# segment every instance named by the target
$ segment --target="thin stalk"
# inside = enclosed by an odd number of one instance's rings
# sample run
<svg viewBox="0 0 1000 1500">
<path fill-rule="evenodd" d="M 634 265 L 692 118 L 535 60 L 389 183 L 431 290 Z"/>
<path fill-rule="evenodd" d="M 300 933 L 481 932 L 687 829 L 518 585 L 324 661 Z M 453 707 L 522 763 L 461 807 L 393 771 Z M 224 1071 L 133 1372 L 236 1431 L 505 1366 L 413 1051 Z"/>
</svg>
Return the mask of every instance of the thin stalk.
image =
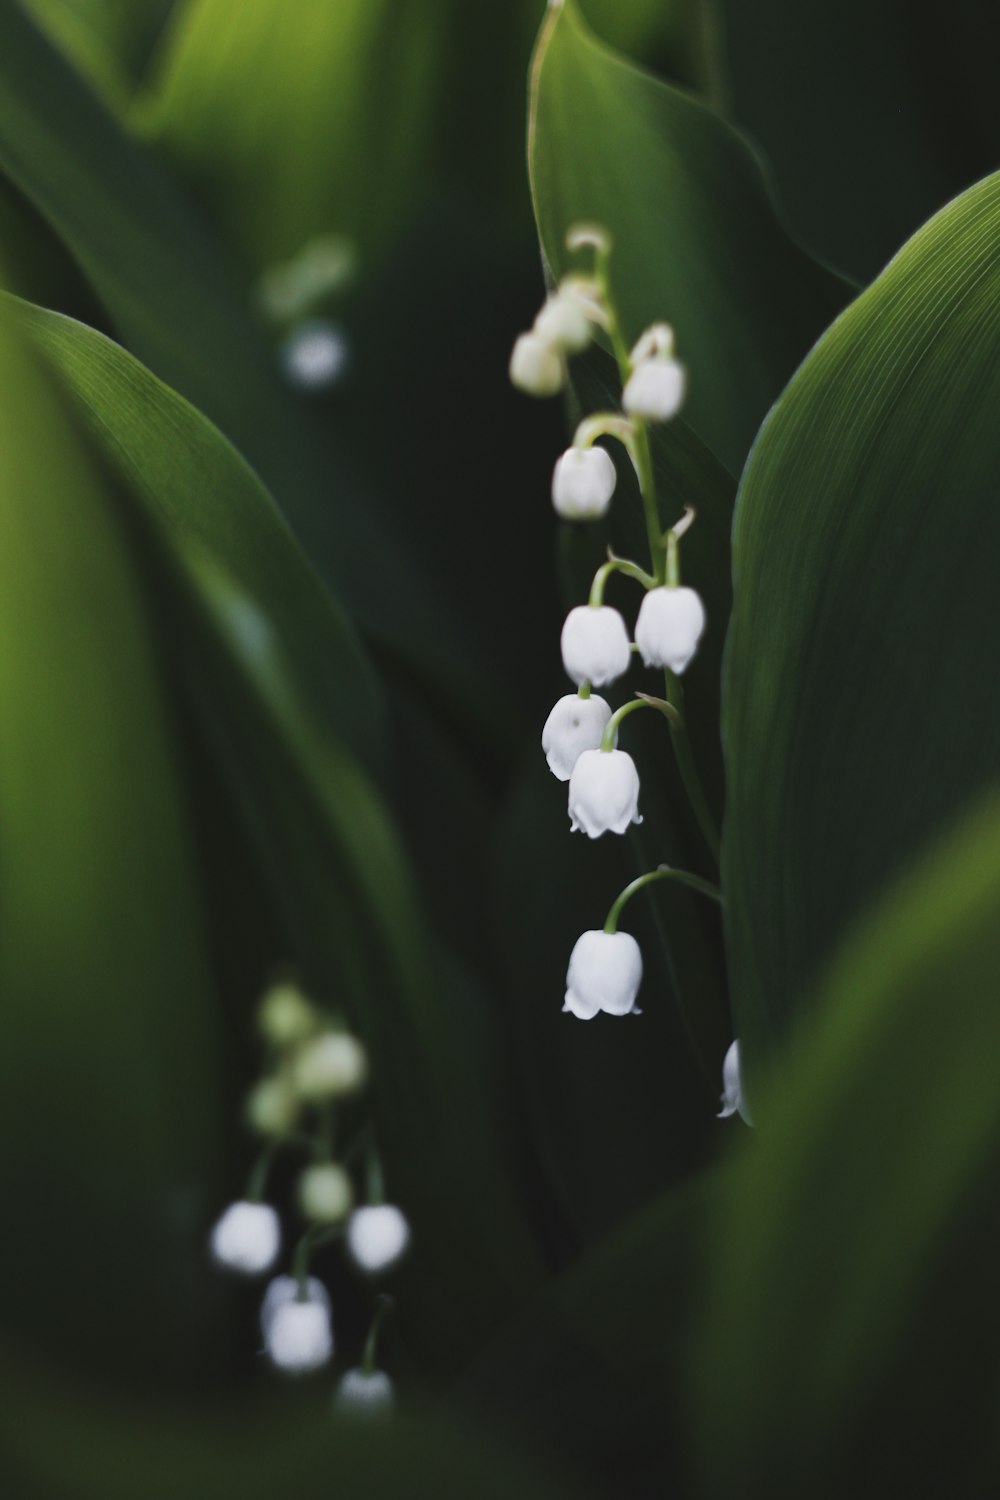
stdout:
<svg viewBox="0 0 1000 1500">
<path fill-rule="evenodd" d="M 666 667 L 664 671 L 667 701 L 676 710 L 676 716 L 669 720 L 674 750 L 679 772 L 694 815 L 717 866 L 720 860 L 720 837 L 698 771 L 686 727 L 683 690 L 679 677 Z"/>
<path fill-rule="evenodd" d="M 624 907 L 634 894 L 656 881 L 669 880 L 682 885 L 720 904 L 723 900 L 721 890 L 712 883 L 692 873 L 661 865 L 655 870 L 638 877 L 625 887 L 616 899 L 609 911 L 603 931 L 613 935 L 617 930 L 617 924 Z"/>
</svg>

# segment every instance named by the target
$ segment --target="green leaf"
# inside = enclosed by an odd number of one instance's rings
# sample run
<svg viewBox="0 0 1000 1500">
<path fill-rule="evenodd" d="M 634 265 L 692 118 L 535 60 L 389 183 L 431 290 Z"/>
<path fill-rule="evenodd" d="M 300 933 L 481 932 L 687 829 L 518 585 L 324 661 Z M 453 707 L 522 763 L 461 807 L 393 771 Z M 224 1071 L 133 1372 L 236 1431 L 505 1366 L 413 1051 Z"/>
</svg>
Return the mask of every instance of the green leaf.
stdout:
<svg viewBox="0 0 1000 1500">
<path fill-rule="evenodd" d="M 843 0 L 806 6 L 795 0 L 720 0 L 720 64 L 733 115 L 763 146 L 792 224 L 816 253 L 864 281 L 877 273 L 907 236 L 957 192 L 996 167 L 1000 151 L 1000 119 L 991 61 L 1000 46 L 1000 13 L 978 0 L 956 0 L 944 24 L 940 7 L 925 0 Z"/>
<path fill-rule="evenodd" d="M 757 1129 L 733 1162 L 713 1222 L 708 1293 L 695 1347 L 701 1455 L 711 1495 L 843 1494 L 994 1494 L 998 1478 L 995 1412 L 1000 1324 L 994 1291 L 1000 1231 L 996 1207 L 995 1165 L 1000 1143 L 1000 1055 L 997 1048 L 997 997 L 1000 992 L 1000 807 L 995 790 L 881 904 L 841 949 L 781 1066 L 750 1079 Z"/>
<path fill-rule="evenodd" d="M 0 992 L 0 1126 L 5 1142 L 0 1190 L 8 1218 L 0 1315 L 7 1332 L 97 1367 L 113 1365 L 144 1373 L 217 1368 L 222 1349 L 204 1269 L 204 1236 L 219 1188 L 217 1090 L 212 1068 L 215 1034 L 197 876 L 153 644 L 130 557 L 107 496 L 52 391 L 18 343 L 5 315 L 0 338 L 0 697 L 4 728 L 0 750 Z"/>
<path fill-rule="evenodd" d="M 380 753 L 382 710 L 380 691 L 353 629 L 314 572 L 271 497 L 241 457 L 207 419 L 116 344 L 84 325 L 24 303 L 10 303 L 28 336 L 77 401 L 88 430 L 108 463 L 115 469 L 154 526 L 183 543 L 190 540 L 228 571 L 272 622 L 315 708 L 324 712 L 347 746 L 369 757 Z"/>
<path fill-rule="evenodd" d="M 417 8 L 401 0 L 350 0 L 301 6 L 292 26 L 283 0 L 258 0 L 250 9 L 239 0 L 194 0 L 183 7 L 160 58 L 155 96 L 143 114 L 143 126 L 164 148 L 184 176 L 212 206 L 214 221 L 243 258 L 259 268 L 295 254 L 310 236 L 335 230 L 356 240 L 365 260 L 390 238 L 414 203 L 433 136 L 442 68 L 447 58 L 454 0 L 427 0 Z"/>
<path fill-rule="evenodd" d="M 174 0 L 24 0 L 28 10 L 112 106 L 124 110 L 153 44 L 174 5 Z"/>
<path fill-rule="evenodd" d="M 735 608 L 728 648 L 723 729 L 728 771 L 723 863 L 730 929 L 730 965 L 738 1025 L 755 1050 L 779 1034 L 820 965 L 866 901 L 995 774 L 1000 758 L 1000 704 L 995 667 L 1000 639 L 994 562 L 1000 543 L 1000 431 L 993 417 L 1000 394 L 1000 176 L 964 194 L 920 231 L 823 339 L 790 384 L 760 434 L 741 484 L 734 531 Z"/>
<path fill-rule="evenodd" d="M 734 472 L 738 472 L 761 419 L 806 350 L 848 298 L 848 287 L 814 263 L 787 237 L 769 201 L 760 169 L 747 145 L 706 106 L 627 63 L 598 43 L 582 22 L 573 0 L 549 12 L 534 57 L 529 149 L 533 195 L 544 256 L 552 276 L 559 277 L 570 263 L 564 244 L 567 228 L 582 220 L 604 224 L 614 235 L 613 281 L 626 338 L 631 341 L 652 321 L 668 320 L 676 327 L 681 358 L 690 366 L 690 393 L 684 415 L 699 438 Z"/>
</svg>

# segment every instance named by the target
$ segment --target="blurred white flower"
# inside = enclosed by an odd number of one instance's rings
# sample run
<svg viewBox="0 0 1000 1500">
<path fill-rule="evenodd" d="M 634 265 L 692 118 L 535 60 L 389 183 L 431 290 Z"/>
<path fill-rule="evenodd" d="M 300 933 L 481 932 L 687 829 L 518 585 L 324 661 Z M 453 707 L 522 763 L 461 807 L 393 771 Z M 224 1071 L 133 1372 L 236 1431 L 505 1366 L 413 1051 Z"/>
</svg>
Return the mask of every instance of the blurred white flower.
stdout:
<svg viewBox="0 0 1000 1500">
<path fill-rule="evenodd" d="M 360 1269 L 371 1275 L 385 1270 L 398 1261 L 408 1247 L 410 1236 L 409 1224 L 401 1210 L 390 1203 L 357 1208 L 349 1220 L 346 1233 L 346 1246 L 351 1257 Z"/>
<path fill-rule="evenodd" d="M 641 359 L 636 363 L 623 391 L 622 404 L 624 411 L 630 416 L 646 422 L 664 422 L 675 416 L 683 403 L 686 387 L 686 373 L 683 365 L 670 356 L 657 356 Z"/>
<path fill-rule="evenodd" d="M 705 626 L 705 610 L 699 595 L 694 589 L 683 587 L 658 587 L 647 592 L 641 604 L 635 630 L 635 639 L 646 666 L 668 667 L 676 673 L 683 673 L 695 654 Z"/>
<path fill-rule="evenodd" d="M 604 699 L 594 694 L 582 699 L 577 693 L 559 698 L 549 714 L 542 731 L 542 746 L 550 770 L 561 781 L 568 781 L 578 758 L 583 751 L 598 749 L 606 726 L 611 716 L 611 708 Z"/>
<path fill-rule="evenodd" d="M 366 1080 L 368 1068 L 367 1055 L 359 1040 L 346 1031 L 328 1031 L 306 1043 L 293 1059 L 292 1080 L 295 1091 L 302 1098 L 314 1102 L 348 1094 L 357 1090 Z"/>
<path fill-rule="evenodd" d="M 584 932 L 574 946 L 568 966 L 564 1009 L 581 1019 L 591 1019 L 600 1011 L 619 1016 L 639 1012 L 635 1004 L 643 972 L 642 956 L 637 942 L 630 934 L 622 932 L 608 933 L 598 930 Z"/>
<path fill-rule="evenodd" d="M 258 1025 L 265 1040 L 275 1047 L 285 1047 L 304 1040 L 316 1029 L 316 1015 L 314 1009 L 296 984 L 286 980 L 277 982 L 270 987 L 261 1000 L 258 1015 Z"/>
<path fill-rule="evenodd" d="M 605 449 L 600 447 L 579 448 L 572 447 L 561 455 L 554 468 L 551 493 L 554 509 L 562 518 L 574 520 L 596 519 L 604 515 L 608 509 L 616 484 L 616 471 L 613 461 Z"/>
<path fill-rule="evenodd" d="M 288 381 L 297 388 L 309 392 L 319 392 L 330 389 L 338 383 L 345 373 L 349 362 L 349 346 L 343 331 L 336 325 L 325 319 L 306 319 L 293 327 L 280 347 L 279 358 L 281 366 Z"/>
<path fill-rule="evenodd" d="M 278 1214 L 271 1205 L 246 1201 L 237 1201 L 228 1206 L 214 1226 L 210 1238 L 211 1253 L 218 1264 L 244 1275 L 261 1274 L 272 1266 L 278 1255 L 281 1244 L 281 1228 Z"/>
<path fill-rule="evenodd" d="M 266 1136 L 282 1136 L 295 1125 L 299 1111 L 299 1101 L 285 1076 L 276 1075 L 260 1079 L 250 1091 L 245 1104 L 245 1117 L 249 1128 L 258 1134 Z"/>
<path fill-rule="evenodd" d="M 395 1407 L 395 1391 L 390 1377 L 383 1371 L 376 1369 L 367 1372 L 359 1367 L 346 1371 L 337 1385 L 334 1400 L 334 1408 L 338 1415 L 367 1418 L 388 1415 Z"/>
<path fill-rule="evenodd" d="M 572 831 L 584 831 L 592 840 L 609 831 L 618 834 L 624 834 L 629 825 L 641 823 L 642 819 L 638 811 L 639 778 L 632 756 L 621 750 L 584 750 L 578 758 L 569 779 L 568 807 Z"/>
<path fill-rule="evenodd" d="M 738 1112 L 747 1125 L 753 1125 L 751 1117 L 743 1096 L 741 1076 L 740 1055 L 740 1048 L 738 1039 L 732 1042 L 725 1056 L 723 1067 L 723 1091 L 721 1097 L 722 1108 L 716 1118 L 727 1118 Z"/>
<path fill-rule="evenodd" d="M 576 353 L 581 351 L 589 344 L 591 337 L 591 326 L 584 304 L 573 292 L 571 285 L 561 287 L 548 298 L 535 320 L 533 331 L 537 337 L 554 349 L 566 353 Z"/>
<path fill-rule="evenodd" d="M 564 668 L 570 678 L 579 685 L 586 681 L 597 687 L 611 683 L 627 671 L 631 658 L 631 647 L 625 622 L 617 610 L 609 606 L 593 606 L 588 604 L 575 607 L 568 614 L 561 633 L 561 649 Z"/>
<path fill-rule="evenodd" d="M 337 1223 L 347 1215 L 353 1202 L 353 1187 L 349 1174 L 340 1166 L 332 1162 L 312 1164 L 303 1169 L 298 1179 L 297 1192 L 299 1207 L 306 1218 L 322 1223 Z"/>
<path fill-rule="evenodd" d="M 277 1367 L 289 1373 L 298 1374 L 321 1368 L 333 1355 L 333 1335 L 329 1296 L 324 1286 L 315 1278 L 309 1276 L 303 1292 L 294 1276 L 280 1276 L 271 1281 L 266 1291 L 261 1310 L 261 1326 L 266 1354 Z"/>
<path fill-rule="evenodd" d="M 564 377 L 564 364 L 561 354 L 548 343 L 532 332 L 520 335 L 513 348 L 509 366 L 509 378 L 516 387 L 528 394 L 540 397 L 554 395 L 562 389 Z"/>
</svg>

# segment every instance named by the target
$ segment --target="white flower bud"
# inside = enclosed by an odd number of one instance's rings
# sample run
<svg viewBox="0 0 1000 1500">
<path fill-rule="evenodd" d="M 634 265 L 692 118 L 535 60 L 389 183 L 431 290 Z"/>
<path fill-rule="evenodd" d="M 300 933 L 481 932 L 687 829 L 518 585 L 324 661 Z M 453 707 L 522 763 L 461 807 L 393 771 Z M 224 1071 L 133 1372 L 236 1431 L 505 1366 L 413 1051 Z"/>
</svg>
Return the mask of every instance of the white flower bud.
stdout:
<svg viewBox="0 0 1000 1500">
<path fill-rule="evenodd" d="M 578 757 L 569 781 L 568 807 L 572 831 L 584 831 L 592 840 L 609 831 L 623 835 L 630 824 L 643 822 L 638 810 L 639 777 L 632 757 L 625 751 L 586 750 Z"/>
<path fill-rule="evenodd" d="M 322 1163 L 306 1167 L 299 1176 L 297 1189 L 299 1206 L 305 1217 L 323 1223 L 337 1223 L 346 1216 L 352 1206 L 353 1189 L 350 1177 L 344 1169 L 335 1163 Z"/>
<path fill-rule="evenodd" d="M 705 626 L 705 610 L 698 593 L 689 587 L 658 587 L 648 592 L 642 602 L 635 629 L 635 639 L 646 666 L 668 667 L 676 673 L 683 673 L 695 654 Z"/>
<path fill-rule="evenodd" d="M 598 749 L 612 711 L 604 699 L 597 695 L 581 698 L 576 694 L 569 694 L 559 699 L 549 714 L 542 731 L 542 746 L 550 770 L 561 781 L 568 781 L 578 758 L 583 751 Z"/>
<path fill-rule="evenodd" d="M 258 1134 L 266 1136 L 281 1136 L 293 1127 L 298 1117 L 299 1101 L 284 1076 L 263 1078 L 253 1088 L 246 1099 L 245 1116 L 249 1128 Z"/>
<path fill-rule="evenodd" d="M 280 1276 L 271 1281 L 266 1291 L 261 1310 L 261 1326 L 266 1354 L 276 1366 L 289 1373 L 305 1373 L 325 1365 L 333 1354 L 333 1335 L 329 1296 L 323 1284 L 311 1276 L 307 1279 L 304 1297 L 300 1292 L 298 1281 L 292 1276 Z"/>
<path fill-rule="evenodd" d="M 314 1032 L 316 1028 L 316 1013 L 297 985 L 287 981 L 281 981 L 271 986 L 261 1001 L 258 1014 L 258 1026 L 264 1038 L 275 1047 L 284 1047 L 298 1043 Z"/>
<path fill-rule="evenodd" d="M 611 934 L 596 929 L 583 933 L 574 946 L 568 966 L 564 1009 L 581 1019 L 591 1019 L 600 1011 L 615 1015 L 639 1014 L 635 1001 L 643 974 L 642 956 L 637 942 L 629 933 L 619 932 Z"/>
<path fill-rule="evenodd" d="M 368 1067 L 366 1054 L 360 1042 L 349 1033 L 330 1031 L 306 1043 L 293 1061 L 292 1079 L 295 1092 L 303 1099 L 315 1102 L 350 1093 L 358 1089 L 366 1080 Z"/>
<path fill-rule="evenodd" d="M 388 1203 L 356 1209 L 349 1220 L 346 1235 L 347 1250 L 358 1267 L 364 1271 L 373 1274 L 386 1270 L 402 1256 L 409 1244 L 410 1230 L 408 1222 L 399 1208 Z"/>
<path fill-rule="evenodd" d="M 686 386 L 686 376 L 684 366 L 672 358 L 653 358 L 644 360 L 636 365 L 623 391 L 622 407 L 629 416 L 648 422 L 664 422 L 675 416 L 683 403 Z"/>
<path fill-rule="evenodd" d="M 557 394 L 562 389 L 564 378 L 564 366 L 562 358 L 557 350 L 533 333 L 527 333 L 520 336 L 515 343 L 509 366 L 509 377 L 516 387 L 528 394 L 541 397 Z"/>
<path fill-rule="evenodd" d="M 566 353 L 577 353 L 586 348 L 591 339 L 591 326 L 584 306 L 581 300 L 575 296 L 570 285 L 561 288 L 549 297 L 535 320 L 533 331 L 537 337 L 554 349 Z"/>
<path fill-rule="evenodd" d="M 613 682 L 627 671 L 631 658 L 631 648 L 625 622 L 618 611 L 608 606 L 581 605 L 569 611 L 561 633 L 561 648 L 563 664 L 568 676 L 579 685 L 586 681 L 597 687 Z"/>
<path fill-rule="evenodd" d="M 281 1229 L 278 1214 L 270 1205 L 245 1201 L 236 1201 L 227 1208 L 213 1227 L 210 1240 L 211 1253 L 218 1264 L 241 1274 L 250 1276 L 262 1273 L 272 1266 L 278 1255 L 281 1244 Z"/>
<path fill-rule="evenodd" d="M 721 1097 L 722 1108 L 716 1118 L 727 1118 L 737 1112 L 748 1126 L 753 1124 L 751 1117 L 743 1096 L 741 1076 L 739 1040 L 734 1040 L 727 1051 L 723 1066 L 723 1091 Z"/>
<path fill-rule="evenodd" d="M 341 380 L 349 364 L 349 346 L 342 330 L 334 324 L 322 319 L 308 319 L 298 324 L 290 331 L 279 352 L 280 363 L 287 379 L 294 386 L 307 392 L 320 392 L 331 388 Z"/>
<path fill-rule="evenodd" d="M 346 1371 L 335 1390 L 334 1409 L 337 1415 L 367 1418 L 388 1415 L 395 1407 L 395 1392 L 391 1378 L 382 1370 L 365 1371 L 359 1367 Z"/>
<path fill-rule="evenodd" d="M 553 506 L 561 517 L 572 520 L 597 519 L 606 513 L 615 488 L 617 478 L 614 464 L 609 454 L 601 447 L 579 448 L 573 447 L 562 454 L 555 465 L 551 490 Z"/>
</svg>

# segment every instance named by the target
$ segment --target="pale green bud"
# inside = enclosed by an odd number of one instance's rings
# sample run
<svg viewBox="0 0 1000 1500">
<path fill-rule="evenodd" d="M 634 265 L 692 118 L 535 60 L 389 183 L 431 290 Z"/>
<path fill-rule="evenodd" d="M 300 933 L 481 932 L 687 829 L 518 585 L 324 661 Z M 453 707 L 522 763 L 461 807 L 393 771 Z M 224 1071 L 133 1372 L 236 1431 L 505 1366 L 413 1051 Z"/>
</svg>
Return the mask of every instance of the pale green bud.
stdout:
<svg viewBox="0 0 1000 1500">
<path fill-rule="evenodd" d="M 258 1082 L 247 1097 L 245 1108 L 245 1117 L 248 1127 L 258 1134 L 266 1136 L 281 1136 L 295 1126 L 300 1102 L 284 1077 L 269 1077 Z"/>
<path fill-rule="evenodd" d="M 348 1173 L 336 1163 L 315 1164 L 304 1169 L 298 1178 L 298 1202 L 303 1215 L 308 1219 L 323 1223 L 336 1223 L 345 1218 L 353 1203 L 353 1187 Z"/>
<path fill-rule="evenodd" d="M 275 1047 L 282 1048 L 295 1045 L 305 1040 L 317 1030 L 317 1016 L 313 1007 L 296 984 L 289 981 L 279 981 L 268 990 L 261 1001 L 258 1014 L 258 1026 L 264 1038 Z"/>
<path fill-rule="evenodd" d="M 295 1056 L 292 1066 L 293 1087 L 300 1098 L 312 1102 L 320 1101 L 356 1091 L 366 1080 L 368 1069 L 367 1056 L 360 1042 L 347 1032 L 329 1031 L 306 1043 Z"/>
</svg>

